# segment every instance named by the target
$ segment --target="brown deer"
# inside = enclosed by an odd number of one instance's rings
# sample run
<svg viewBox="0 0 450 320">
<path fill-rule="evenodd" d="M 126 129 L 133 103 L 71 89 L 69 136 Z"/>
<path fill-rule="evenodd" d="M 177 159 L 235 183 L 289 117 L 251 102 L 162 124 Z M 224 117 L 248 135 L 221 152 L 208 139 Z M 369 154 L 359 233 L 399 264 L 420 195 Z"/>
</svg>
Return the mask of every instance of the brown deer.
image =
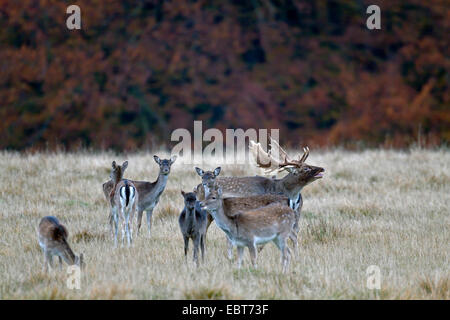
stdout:
<svg viewBox="0 0 450 320">
<path fill-rule="evenodd" d="M 252 209 L 247 208 L 256 207 L 261 204 L 264 197 L 275 197 L 272 195 L 266 195 L 252 196 L 244 198 L 238 198 L 240 203 L 232 205 L 224 203 L 234 198 L 223 199 L 221 188 L 217 188 L 210 191 L 209 195 L 200 205 L 213 216 L 217 226 L 224 231 L 233 244 L 238 247 L 238 267 L 241 268 L 243 251 L 244 247 L 248 246 L 253 266 L 256 267 L 257 252 L 256 247 L 271 241 L 273 241 L 280 250 L 282 255 L 282 259 L 283 273 L 287 270 L 290 258 L 290 251 L 285 241 L 293 235 L 293 226 L 295 222 L 295 211 L 285 203 L 278 201 L 271 202 L 267 205 Z M 247 209 L 246 211 L 240 209 Z"/>
<path fill-rule="evenodd" d="M 119 225 L 119 221 L 122 220 L 122 243 L 126 235 L 128 246 L 130 246 L 132 242 L 132 221 L 137 210 L 137 206 L 139 199 L 139 194 L 134 184 L 130 181 L 123 178 L 123 174 L 128 165 L 128 161 L 125 161 L 122 166 L 118 165 L 113 160 L 112 165 L 111 178 L 114 184 L 109 196 L 112 220 L 114 224 L 114 243 L 117 247 L 117 242 Z"/>
<path fill-rule="evenodd" d="M 62 268 L 62 259 L 69 265 L 76 265 L 83 269 L 84 264 L 83 261 L 83 253 L 78 256 L 74 254 L 67 241 L 68 235 L 69 235 L 66 227 L 61 224 L 56 217 L 51 216 L 47 216 L 42 218 L 39 224 L 38 231 L 38 238 L 39 244 L 43 251 L 44 255 L 44 271 L 48 273 L 48 266 L 53 267 L 53 256 L 55 255 L 59 257 L 60 268 Z"/>
<path fill-rule="evenodd" d="M 185 258 L 187 258 L 189 239 L 191 239 L 194 245 L 193 256 L 194 261 L 199 267 L 198 255 L 199 245 L 200 247 L 202 256 L 202 260 L 204 263 L 205 239 L 208 221 L 207 218 L 208 213 L 197 206 L 197 198 L 194 192 L 185 193 L 184 191 L 180 191 L 184 199 L 185 206 L 179 217 L 179 224 L 184 240 L 184 248 Z"/>
<path fill-rule="evenodd" d="M 160 197 L 166 186 L 171 167 L 171 165 L 176 161 L 176 156 L 173 156 L 169 159 L 161 160 L 158 156 L 154 155 L 154 159 L 160 168 L 158 177 L 155 182 L 141 181 L 130 180 L 136 188 L 139 195 L 137 225 L 137 231 L 139 232 L 144 211 L 146 211 L 148 231 L 149 235 L 151 234 L 152 215 L 155 207 L 158 203 Z M 109 191 L 113 188 L 113 183 L 111 180 L 103 184 L 103 189 L 105 196 L 108 200 Z"/>
</svg>

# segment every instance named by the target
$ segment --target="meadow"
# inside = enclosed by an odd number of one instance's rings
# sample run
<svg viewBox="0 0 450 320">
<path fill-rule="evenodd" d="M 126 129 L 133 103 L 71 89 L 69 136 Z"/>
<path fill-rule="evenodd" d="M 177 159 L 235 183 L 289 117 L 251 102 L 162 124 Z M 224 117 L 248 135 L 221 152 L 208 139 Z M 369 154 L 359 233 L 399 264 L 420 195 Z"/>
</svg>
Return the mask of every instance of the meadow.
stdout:
<svg viewBox="0 0 450 320">
<path fill-rule="evenodd" d="M 151 239 L 147 236 L 145 220 L 142 234 L 134 239 L 133 246 L 114 249 L 108 226 L 108 205 L 102 193 L 102 183 L 108 180 L 112 161 L 129 161 L 126 178 L 155 181 L 159 169 L 153 159 L 153 153 L 115 154 L 111 152 L 33 153 L 0 152 L 0 299 L 450 299 L 450 293 L 450 153 L 448 149 L 423 150 L 418 148 L 404 151 L 386 150 L 346 151 L 338 149 L 312 150 L 307 163 L 324 167 L 326 171 L 324 177 L 305 187 L 302 193 L 304 202 L 300 224 L 298 257 L 292 258 L 288 273 L 281 274 L 280 253 L 273 244 L 267 244 L 258 257 L 258 268 L 252 268 L 247 248 L 242 269 L 238 269 L 236 262 L 227 260 L 225 234 L 214 225 L 209 229 L 206 245 L 206 262 L 196 269 L 190 249 L 187 264 L 184 259 L 183 242 L 177 220 L 184 203 L 179 190 L 191 191 L 201 180 L 191 165 L 174 162 L 166 188 L 154 213 Z M 84 253 L 86 266 L 83 271 L 80 291 L 66 288 L 67 269 L 55 269 L 47 274 L 42 271 L 43 256 L 37 240 L 36 230 L 40 219 L 48 215 L 55 215 L 69 229 L 69 241 L 75 254 Z M 248 165 L 222 165 L 222 175 L 229 176 L 263 174 L 257 167 Z M 381 290 L 369 290 L 366 285 L 367 279 L 366 269 L 371 265 L 379 266 L 381 273 Z M 210 170 L 217 166 L 212 160 L 200 167 Z M 163 152 L 155 152 L 162 158 L 169 155 Z"/>
</svg>

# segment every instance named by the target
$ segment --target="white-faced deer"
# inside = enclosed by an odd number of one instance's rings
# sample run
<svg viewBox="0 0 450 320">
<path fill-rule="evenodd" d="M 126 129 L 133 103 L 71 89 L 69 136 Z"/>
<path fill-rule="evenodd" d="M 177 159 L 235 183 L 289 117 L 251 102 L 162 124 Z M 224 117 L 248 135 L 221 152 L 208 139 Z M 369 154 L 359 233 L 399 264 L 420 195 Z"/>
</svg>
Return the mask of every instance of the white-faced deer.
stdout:
<svg viewBox="0 0 450 320">
<path fill-rule="evenodd" d="M 112 165 L 111 178 L 114 184 L 109 196 L 112 220 L 114 224 L 114 242 L 116 247 L 117 245 L 119 222 L 122 218 L 122 243 L 126 235 L 128 245 L 130 246 L 132 242 L 132 224 L 134 216 L 137 210 L 137 206 L 139 198 L 139 193 L 132 182 L 123 178 L 123 174 L 128 165 L 127 160 L 121 165 L 123 166 L 118 165 L 113 160 Z"/>
<path fill-rule="evenodd" d="M 184 249 L 185 257 L 187 257 L 189 239 L 191 239 L 194 246 L 193 255 L 193 259 L 197 266 L 199 265 L 198 256 L 198 251 L 200 246 L 202 257 L 202 261 L 204 262 L 205 239 L 207 227 L 207 212 L 197 206 L 197 198 L 194 192 L 185 193 L 184 191 L 180 191 L 184 199 L 185 206 L 179 217 L 179 224 L 184 240 Z"/>
<path fill-rule="evenodd" d="M 49 264 L 52 269 L 53 267 L 53 257 L 54 255 L 58 256 L 61 269 L 62 267 L 62 259 L 69 265 L 76 265 L 83 269 L 84 264 L 83 261 L 83 253 L 78 256 L 74 254 L 67 241 L 68 235 L 67 229 L 60 223 L 56 217 L 51 216 L 47 216 L 42 218 L 39 224 L 38 231 L 38 238 L 39 244 L 43 251 L 44 255 L 44 271 L 47 272 Z"/>
<path fill-rule="evenodd" d="M 158 156 L 154 155 L 154 159 L 160 168 L 158 177 L 155 182 L 141 181 L 130 180 L 135 186 L 139 194 L 138 208 L 137 227 L 138 232 L 139 232 L 144 211 L 146 211 L 148 231 L 149 235 L 151 234 L 151 227 L 153 210 L 158 203 L 160 197 L 166 186 L 171 167 L 171 165 L 177 160 L 175 155 L 168 159 L 161 160 Z M 103 184 L 103 189 L 106 197 L 114 186 L 111 180 Z"/>
<path fill-rule="evenodd" d="M 238 266 L 241 267 L 243 251 L 244 247 L 248 246 L 253 266 L 256 267 L 257 251 L 256 246 L 273 241 L 280 250 L 282 255 L 282 260 L 283 272 L 286 272 L 290 257 L 290 250 L 286 244 L 286 240 L 293 235 L 293 226 L 295 222 L 295 215 L 294 210 L 285 203 L 278 201 L 271 202 L 267 205 L 259 207 L 257 209 L 247 209 L 249 208 L 260 205 L 264 197 L 273 197 L 273 195 L 262 195 L 239 198 L 239 205 L 226 205 L 225 202 L 234 198 L 224 199 L 220 187 L 210 191 L 207 198 L 201 203 L 202 207 L 206 210 L 213 216 L 217 226 L 225 232 L 234 245 L 238 246 Z"/>
</svg>

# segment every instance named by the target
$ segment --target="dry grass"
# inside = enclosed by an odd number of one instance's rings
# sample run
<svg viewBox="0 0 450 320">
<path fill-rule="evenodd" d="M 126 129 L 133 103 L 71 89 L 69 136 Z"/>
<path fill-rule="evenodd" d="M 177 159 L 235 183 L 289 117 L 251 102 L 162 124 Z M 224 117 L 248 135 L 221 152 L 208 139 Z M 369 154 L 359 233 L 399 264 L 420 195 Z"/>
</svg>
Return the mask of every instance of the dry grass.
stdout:
<svg viewBox="0 0 450 320">
<path fill-rule="evenodd" d="M 135 154 L 116 156 L 110 153 L 46 154 L 27 155 L 4 152 L 0 153 L 0 280 L 0 298 L 51 299 L 282 299 L 449 299 L 450 280 L 449 267 L 450 219 L 450 152 L 443 149 L 433 151 L 413 150 L 406 152 L 380 150 L 355 153 L 342 151 L 312 152 L 309 163 L 326 167 L 325 178 L 306 187 L 303 192 L 304 204 L 299 237 L 300 256 L 292 262 L 288 274 L 281 274 L 280 255 L 274 245 L 267 245 L 258 258 L 258 269 L 250 268 L 247 251 L 244 268 L 240 270 L 226 259 L 226 244 L 224 234 L 215 225 L 210 228 L 207 243 L 207 262 L 196 270 L 190 252 L 188 265 L 184 261 L 182 239 L 176 217 L 184 204 L 179 189 L 190 190 L 200 181 L 192 166 L 175 163 L 165 191 L 155 211 L 153 237 L 139 236 L 133 247 L 113 250 L 107 223 L 108 208 L 100 186 L 108 177 L 111 160 L 130 160 L 126 176 L 135 179 L 155 179 L 158 169 L 150 154 Z M 42 273 L 43 257 L 37 242 L 36 228 L 40 218 L 47 215 L 57 216 L 69 229 L 70 241 L 75 252 L 85 254 L 87 267 L 83 274 L 81 291 L 66 289 L 66 272 L 57 270 L 47 274 Z M 379 265 L 382 275 L 382 288 L 377 292 L 366 289 L 366 268 L 370 265 Z M 249 166 L 223 166 L 223 175 L 239 175 L 258 174 L 258 170 Z"/>
</svg>

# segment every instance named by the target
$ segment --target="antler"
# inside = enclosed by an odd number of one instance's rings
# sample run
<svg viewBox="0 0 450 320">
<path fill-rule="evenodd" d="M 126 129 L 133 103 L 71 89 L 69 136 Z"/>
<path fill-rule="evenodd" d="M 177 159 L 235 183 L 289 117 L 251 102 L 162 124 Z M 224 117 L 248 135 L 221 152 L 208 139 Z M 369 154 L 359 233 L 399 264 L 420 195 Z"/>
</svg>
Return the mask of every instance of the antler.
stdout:
<svg viewBox="0 0 450 320">
<path fill-rule="evenodd" d="M 300 164 L 301 163 L 305 162 L 307 158 L 309 155 L 309 146 L 308 148 L 307 146 L 303 148 L 304 153 L 302 157 L 299 160 Z"/>
<path fill-rule="evenodd" d="M 255 143 L 254 141 L 250 141 L 250 145 L 249 147 L 255 158 L 257 166 L 264 169 L 268 173 L 277 170 L 279 171 L 284 170 L 289 167 L 299 167 L 301 161 L 291 160 L 288 155 L 286 151 L 279 146 L 278 142 L 270 137 L 271 143 L 271 149 L 267 154 L 261 147 L 260 143 Z M 281 161 L 275 159 L 271 153 L 274 145 L 279 149 Z M 263 159 L 263 162 L 260 161 Z M 303 155 L 302 160 L 304 156 Z"/>
<path fill-rule="evenodd" d="M 251 140 L 250 143 L 249 148 L 250 150 L 253 154 L 256 161 L 257 166 L 261 168 L 266 169 L 267 173 L 275 170 L 279 167 L 280 163 L 270 155 L 270 152 L 266 153 L 262 148 L 260 144 L 261 143 L 255 143 L 255 142 Z"/>
<path fill-rule="evenodd" d="M 291 160 L 288 155 L 286 151 L 280 146 L 276 140 L 274 140 L 269 134 L 270 142 L 270 146 L 272 151 L 274 146 L 279 150 L 281 158 L 283 161 L 284 162 L 288 161 L 289 163 Z"/>
</svg>

